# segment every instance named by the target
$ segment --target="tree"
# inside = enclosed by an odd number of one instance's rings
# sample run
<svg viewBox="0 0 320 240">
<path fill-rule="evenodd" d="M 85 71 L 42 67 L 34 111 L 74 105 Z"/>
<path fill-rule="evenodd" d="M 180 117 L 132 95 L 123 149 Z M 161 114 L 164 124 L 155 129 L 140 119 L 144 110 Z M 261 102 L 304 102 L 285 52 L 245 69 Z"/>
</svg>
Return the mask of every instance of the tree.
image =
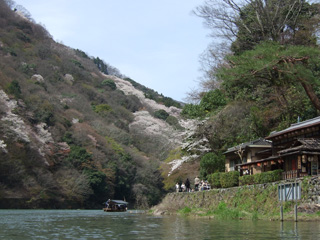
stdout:
<svg viewBox="0 0 320 240">
<path fill-rule="evenodd" d="M 266 42 L 258 46 L 253 50 L 245 52 L 238 56 L 229 56 L 227 59 L 230 65 L 219 69 L 216 73 L 218 78 L 222 79 L 224 88 L 230 98 L 237 99 L 240 97 L 249 100 L 256 100 L 260 86 L 266 86 L 269 92 L 269 96 L 282 87 L 290 86 L 302 87 L 313 105 L 318 110 L 320 110 L 320 101 L 316 93 L 320 86 L 319 78 L 320 74 L 320 66 L 319 61 L 320 51 L 319 47 L 294 46 L 285 46 L 272 42 Z"/>
<path fill-rule="evenodd" d="M 212 32 L 211 36 L 215 39 L 201 57 L 202 69 L 204 73 L 204 77 L 201 82 L 202 87 L 206 91 L 221 87 L 215 76 L 215 70 L 225 64 L 224 57 L 232 51 L 233 54 L 240 54 L 245 51 L 253 49 L 258 44 L 264 41 L 274 41 L 283 44 L 303 45 L 314 46 L 317 44 L 318 29 L 320 22 L 319 13 L 320 3 L 310 3 L 304 0 L 284 0 L 280 1 L 276 0 L 208 0 L 202 5 L 197 7 L 193 12 L 198 16 L 204 19 L 205 24 Z M 193 97 L 201 95 L 194 92 L 188 94 Z"/>
<path fill-rule="evenodd" d="M 220 0 L 217 4 L 217 0 L 207 0 L 204 5 L 197 7 L 194 12 L 197 16 L 202 17 L 205 21 L 206 26 L 213 30 L 213 37 L 221 37 L 228 40 L 233 43 L 233 51 L 236 53 L 251 49 L 257 44 L 262 41 L 270 40 L 282 43 L 307 44 L 316 43 L 314 34 L 319 23 L 319 4 L 310 4 L 304 0 L 284 0 L 280 1 L 276 0 Z"/>
<path fill-rule="evenodd" d="M 225 168 L 225 159 L 223 154 L 219 153 L 213 153 L 211 152 L 206 154 L 201 158 L 200 165 L 200 177 L 205 178 L 210 174 L 214 173 L 215 172 L 223 172 Z"/>
<path fill-rule="evenodd" d="M 220 108 L 225 106 L 227 103 L 227 101 L 224 94 L 221 90 L 217 89 L 213 90 L 208 91 L 210 92 L 205 93 L 201 100 L 200 105 L 204 112 L 209 112 L 214 111 Z"/>
<path fill-rule="evenodd" d="M 154 117 L 164 120 L 166 120 L 169 116 L 169 115 L 165 110 L 161 109 L 154 112 Z"/>
<path fill-rule="evenodd" d="M 14 95 L 16 98 L 20 98 L 21 94 L 21 88 L 19 82 L 17 80 L 13 80 L 8 86 L 8 91 L 9 93 Z"/>
</svg>

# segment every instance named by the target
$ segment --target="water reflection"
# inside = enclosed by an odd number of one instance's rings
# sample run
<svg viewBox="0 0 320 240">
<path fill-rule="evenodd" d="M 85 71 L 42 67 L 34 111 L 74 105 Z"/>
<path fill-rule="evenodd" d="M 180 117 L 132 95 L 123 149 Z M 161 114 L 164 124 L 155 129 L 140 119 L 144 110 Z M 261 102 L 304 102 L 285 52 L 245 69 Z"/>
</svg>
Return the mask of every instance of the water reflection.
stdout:
<svg viewBox="0 0 320 240">
<path fill-rule="evenodd" d="M 102 211 L 82 210 L 0 210 L 0 239 L 194 239 L 283 239 L 320 239 L 320 226 L 318 222 L 297 222 L 247 221 L 220 221 L 212 219 L 176 217 L 177 216 L 163 216 L 159 217 L 136 213 L 106 213 Z"/>
</svg>

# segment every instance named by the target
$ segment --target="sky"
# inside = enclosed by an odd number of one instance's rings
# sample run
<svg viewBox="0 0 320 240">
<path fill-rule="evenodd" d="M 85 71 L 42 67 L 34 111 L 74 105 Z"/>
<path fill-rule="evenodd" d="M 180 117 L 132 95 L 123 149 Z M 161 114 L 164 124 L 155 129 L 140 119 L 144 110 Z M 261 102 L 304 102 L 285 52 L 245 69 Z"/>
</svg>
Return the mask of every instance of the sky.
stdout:
<svg viewBox="0 0 320 240">
<path fill-rule="evenodd" d="M 201 19 L 191 13 L 196 6 L 203 4 L 203 0 L 85 0 L 15 0 L 14 2 L 28 10 L 35 22 L 43 25 L 53 37 L 54 40 L 72 48 L 81 50 L 93 57 L 98 57 L 117 69 L 123 74 L 141 84 L 178 101 L 185 101 L 188 92 L 198 88 L 198 83 L 201 76 L 199 57 L 205 50 L 211 41 L 208 36 L 209 30 L 204 27 Z"/>
</svg>

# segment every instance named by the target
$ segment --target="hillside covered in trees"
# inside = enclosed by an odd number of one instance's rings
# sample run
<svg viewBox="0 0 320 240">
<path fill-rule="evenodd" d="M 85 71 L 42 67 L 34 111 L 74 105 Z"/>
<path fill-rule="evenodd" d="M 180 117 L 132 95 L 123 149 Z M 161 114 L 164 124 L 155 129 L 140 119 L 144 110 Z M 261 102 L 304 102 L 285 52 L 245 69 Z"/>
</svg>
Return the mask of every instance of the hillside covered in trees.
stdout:
<svg viewBox="0 0 320 240">
<path fill-rule="evenodd" d="M 132 206 L 144 208 L 156 204 L 162 197 L 165 192 L 159 167 L 171 149 L 176 148 L 181 141 L 184 129 L 180 116 L 181 107 L 179 103 L 152 90 L 121 74 L 119 70 L 108 64 L 98 57 L 92 57 L 80 50 L 67 47 L 54 41 L 45 28 L 35 22 L 24 8 L 15 9 L 14 1 L 0 0 L 0 207 L 5 208 L 31 208 L 35 207 L 54 208 L 100 208 L 108 198 L 123 199 L 130 202 Z"/>
<path fill-rule="evenodd" d="M 319 42 L 320 4 L 314 1 L 294 0 L 275 1 L 271 0 L 226 0 L 214 1 L 209 0 L 195 9 L 193 13 L 202 18 L 206 26 L 210 29 L 213 42 L 201 57 L 205 74 L 198 91 L 190 93 L 190 98 L 196 101 L 184 107 L 182 114 L 187 117 L 205 119 L 204 123 L 197 131 L 198 139 L 207 138 L 212 152 L 204 156 L 200 163 L 200 171 L 203 178 L 212 172 L 224 170 L 222 153 L 230 147 L 262 137 L 268 136 L 272 131 L 283 129 L 298 121 L 313 118 L 319 115 L 320 105 L 320 55 Z"/>
<path fill-rule="evenodd" d="M 299 119 L 304 120 L 318 116 L 320 108 L 320 56 L 319 41 L 320 5 L 311 1 L 297 0 L 276 1 L 272 0 L 232 0 L 206 1 L 194 10 L 194 14 L 202 18 L 212 33 L 213 42 L 202 56 L 204 75 L 198 91 L 190 93 L 190 104 L 183 105 L 152 90 L 125 76 L 117 69 L 98 57 L 93 57 L 78 49 L 73 49 L 55 42 L 45 28 L 38 24 L 22 9 L 15 10 L 14 2 L 7 0 L 0 0 L 0 207 L 88 208 L 99 207 L 108 198 L 125 199 L 136 207 L 146 208 L 159 202 L 165 193 L 171 190 L 176 182 L 192 179 L 199 174 L 203 178 L 216 171 L 224 171 L 223 152 L 235 145 L 269 135 L 271 131 L 284 129 Z"/>
</svg>

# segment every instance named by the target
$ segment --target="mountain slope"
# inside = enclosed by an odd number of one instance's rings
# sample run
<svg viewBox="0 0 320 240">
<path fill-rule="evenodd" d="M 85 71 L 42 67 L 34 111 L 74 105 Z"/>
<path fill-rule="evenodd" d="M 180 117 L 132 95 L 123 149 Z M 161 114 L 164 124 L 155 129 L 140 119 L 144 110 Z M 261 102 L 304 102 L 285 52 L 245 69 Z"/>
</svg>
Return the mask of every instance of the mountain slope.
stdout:
<svg viewBox="0 0 320 240">
<path fill-rule="evenodd" d="M 71 208 L 80 207 L 101 207 L 102 202 L 109 198 L 125 199 L 136 206 L 144 208 L 159 202 L 165 192 L 163 182 L 171 165 L 162 161 L 170 158 L 170 152 L 180 147 L 194 126 L 196 122 L 182 119 L 179 108 L 172 106 L 168 108 L 167 103 L 177 106 L 180 104 L 170 99 L 152 94 L 154 100 L 148 98 L 151 94 L 142 91 L 145 87 L 139 85 L 140 90 L 133 86 L 134 81 L 121 79 L 121 74 L 109 75 L 102 73 L 97 65 L 97 59 L 90 57 L 82 51 L 73 49 L 53 41 L 49 33 L 41 26 L 9 8 L 4 0 L 0 0 L 0 208 L 17 207 Z M 104 67 L 115 69 L 105 63 Z"/>
</svg>

